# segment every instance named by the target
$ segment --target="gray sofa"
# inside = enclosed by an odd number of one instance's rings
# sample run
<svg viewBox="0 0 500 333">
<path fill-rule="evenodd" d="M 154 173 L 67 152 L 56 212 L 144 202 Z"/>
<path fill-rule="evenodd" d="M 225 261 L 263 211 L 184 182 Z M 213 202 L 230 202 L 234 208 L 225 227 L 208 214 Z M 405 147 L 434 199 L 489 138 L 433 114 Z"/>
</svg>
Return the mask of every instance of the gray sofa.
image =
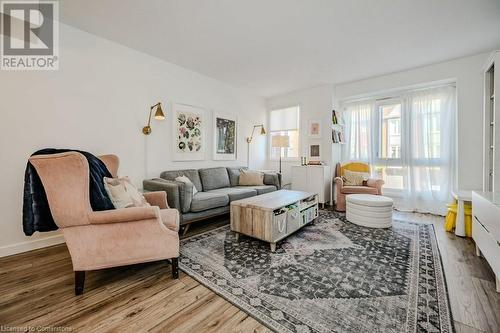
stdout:
<svg viewBox="0 0 500 333">
<path fill-rule="evenodd" d="M 281 188 L 281 174 L 274 172 L 264 173 L 264 185 L 258 186 L 239 186 L 239 181 L 240 169 L 247 169 L 243 167 L 214 167 L 216 168 L 193 169 L 166 171 L 161 173 L 160 178 L 156 178 L 143 181 L 143 187 L 145 191 L 166 191 L 168 203 L 171 208 L 175 208 L 179 211 L 182 225 L 188 226 L 192 222 L 224 214 L 229 212 L 229 205 L 231 201 L 237 200 L 275 191 Z M 194 185 L 186 184 L 174 180 L 179 176 L 185 176 L 189 178 Z M 193 197 L 193 185 L 195 186 L 198 191 Z"/>
</svg>

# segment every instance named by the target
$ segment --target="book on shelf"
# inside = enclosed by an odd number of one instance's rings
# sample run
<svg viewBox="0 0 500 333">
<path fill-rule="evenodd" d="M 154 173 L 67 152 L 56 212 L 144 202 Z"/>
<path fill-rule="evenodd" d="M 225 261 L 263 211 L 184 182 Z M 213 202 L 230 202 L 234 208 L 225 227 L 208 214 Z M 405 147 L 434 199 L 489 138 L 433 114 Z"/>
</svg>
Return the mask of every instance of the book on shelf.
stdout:
<svg viewBox="0 0 500 333">
<path fill-rule="evenodd" d="M 334 110 L 332 110 L 332 124 L 338 124 L 338 120 L 336 111 Z"/>
<path fill-rule="evenodd" d="M 332 127 L 342 127 L 346 124 L 344 124 L 341 116 L 339 116 L 338 112 L 334 110 L 332 110 Z"/>
<path fill-rule="evenodd" d="M 344 133 L 341 131 L 336 130 L 332 130 L 332 142 L 335 143 L 344 143 Z"/>
</svg>

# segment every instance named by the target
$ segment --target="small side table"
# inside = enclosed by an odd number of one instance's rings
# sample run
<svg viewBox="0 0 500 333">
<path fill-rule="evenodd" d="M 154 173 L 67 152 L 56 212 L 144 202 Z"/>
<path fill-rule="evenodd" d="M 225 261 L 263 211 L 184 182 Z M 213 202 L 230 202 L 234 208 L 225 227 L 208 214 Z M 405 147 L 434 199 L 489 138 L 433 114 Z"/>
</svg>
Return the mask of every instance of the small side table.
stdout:
<svg viewBox="0 0 500 333">
<path fill-rule="evenodd" d="M 452 191 L 453 197 L 457 200 L 458 206 L 457 213 L 457 217 L 455 229 L 455 233 L 457 236 L 466 237 L 465 231 L 464 202 L 472 202 L 472 191 L 464 190 L 459 190 L 457 191 Z"/>
</svg>

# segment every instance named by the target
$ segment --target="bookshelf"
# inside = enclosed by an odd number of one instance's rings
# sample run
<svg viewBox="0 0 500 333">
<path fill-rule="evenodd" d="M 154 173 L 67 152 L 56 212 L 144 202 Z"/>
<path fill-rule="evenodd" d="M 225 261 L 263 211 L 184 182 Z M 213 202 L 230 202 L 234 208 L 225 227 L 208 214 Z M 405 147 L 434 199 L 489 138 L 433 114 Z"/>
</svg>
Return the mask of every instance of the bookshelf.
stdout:
<svg viewBox="0 0 500 333">
<path fill-rule="evenodd" d="M 500 68 L 500 52 L 498 51 L 493 53 L 485 67 L 484 76 L 484 103 L 483 116 L 484 120 L 483 155 L 483 191 L 500 191 L 500 177 L 496 177 L 496 170 L 500 165 L 500 128 L 496 124 L 500 116 L 500 109 L 496 105 L 495 95 L 499 85 L 499 78 L 500 74 L 497 69 Z"/>
<path fill-rule="evenodd" d="M 337 144 L 345 144 L 345 124 L 344 124 L 342 119 L 339 114 L 338 111 L 332 110 L 332 123 L 331 127 L 332 135 L 332 143 Z"/>
</svg>

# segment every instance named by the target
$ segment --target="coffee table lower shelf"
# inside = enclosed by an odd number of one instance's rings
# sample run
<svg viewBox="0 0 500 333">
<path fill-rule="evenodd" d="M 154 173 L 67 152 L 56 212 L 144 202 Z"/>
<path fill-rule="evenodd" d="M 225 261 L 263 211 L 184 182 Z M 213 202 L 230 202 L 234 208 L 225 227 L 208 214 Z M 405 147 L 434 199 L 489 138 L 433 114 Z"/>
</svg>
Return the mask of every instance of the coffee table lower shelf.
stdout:
<svg viewBox="0 0 500 333">
<path fill-rule="evenodd" d="M 318 194 L 297 191 L 281 190 L 259 196 L 232 202 L 230 211 L 231 221 L 231 230 L 236 233 L 237 240 L 241 234 L 265 241 L 270 243 L 271 252 L 275 252 L 276 248 L 276 243 L 308 224 L 314 221 L 318 215 Z"/>
</svg>

